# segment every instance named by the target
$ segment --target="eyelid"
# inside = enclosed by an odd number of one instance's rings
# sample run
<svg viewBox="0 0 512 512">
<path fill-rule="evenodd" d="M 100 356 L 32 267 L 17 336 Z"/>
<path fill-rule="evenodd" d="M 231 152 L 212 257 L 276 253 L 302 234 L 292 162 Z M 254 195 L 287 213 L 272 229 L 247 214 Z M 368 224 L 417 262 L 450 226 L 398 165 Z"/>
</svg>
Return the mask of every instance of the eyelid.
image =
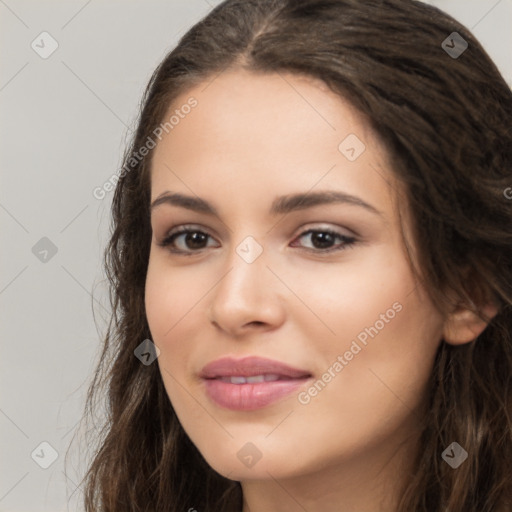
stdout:
<svg viewBox="0 0 512 512">
<path fill-rule="evenodd" d="M 300 236 L 310 231 L 329 231 L 337 234 L 341 236 L 359 238 L 360 235 L 353 230 L 348 228 L 324 222 L 316 223 L 308 223 L 302 226 L 294 237 Z"/>
<path fill-rule="evenodd" d="M 190 224 L 186 223 L 184 224 L 180 224 L 172 227 L 166 230 L 164 236 L 167 237 L 177 233 L 188 231 L 198 231 L 203 232 L 209 235 L 214 238 L 217 236 L 213 234 L 213 230 L 207 228 L 200 224 Z"/>
<path fill-rule="evenodd" d="M 311 231 L 319 231 L 323 230 L 332 232 L 344 237 L 359 237 L 359 235 L 352 230 L 345 228 L 343 228 L 350 232 L 346 234 L 339 231 L 340 227 L 333 227 L 324 223 L 320 223 L 321 225 L 317 223 L 312 223 L 302 226 L 296 234 L 292 235 L 293 239 L 302 236 Z M 216 236 L 212 234 L 210 230 L 199 224 L 183 224 L 174 227 L 165 233 L 164 240 L 176 234 L 189 231 L 198 231 L 203 232 L 216 240 Z"/>
<path fill-rule="evenodd" d="M 339 231 L 330 227 L 310 227 L 303 230 L 292 240 L 292 244 L 303 237 L 311 233 L 328 233 L 336 238 L 341 240 L 341 244 L 324 249 L 318 249 L 299 246 L 298 248 L 313 255 L 321 256 L 325 256 L 343 251 L 349 248 L 353 248 L 355 244 L 359 243 L 360 241 L 359 237 L 352 234 L 345 234 Z M 296 247 L 293 244 L 292 247 Z"/>
<path fill-rule="evenodd" d="M 324 256 L 340 252 L 349 248 L 353 248 L 355 244 L 360 243 L 360 237 L 351 230 L 347 230 L 351 233 L 346 234 L 341 231 L 341 227 L 334 227 L 312 223 L 310 225 L 302 226 L 300 232 L 293 236 L 289 246 L 295 248 L 295 247 L 313 255 Z M 208 229 L 196 224 L 183 224 L 170 229 L 158 245 L 164 248 L 168 248 L 169 252 L 175 255 L 182 256 L 187 256 L 200 255 L 207 249 L 213 247 L 206 247 L 195 250 L 189 250 L 177 249 L 172 247 L 174 240 L 182 234 L 186 234 L 192 232 L 199 232 L 203 233 L 218 244 L 218 240 L 210 233 Z M 307 235 L 315 232 L 318 233 L 328 233 L 342 242 L 332 247 L 322 249 L 293 245 L 296 241 Z"/>
<path fill-rule="evenodd" d="M 162 240 L 158 245 L 164 246 L 168 245 L 167 241 L 172 237 L 183 233 L 194 232 L 201 232 L 205 234 L 219 243 L 215 236 L 211 233 L 209 229 L 197 224 L 183 224 L 172 228 L 165 233 Z M 192 252 L 201 252 L 199 251 L 189 251 Z"/>
</svg>

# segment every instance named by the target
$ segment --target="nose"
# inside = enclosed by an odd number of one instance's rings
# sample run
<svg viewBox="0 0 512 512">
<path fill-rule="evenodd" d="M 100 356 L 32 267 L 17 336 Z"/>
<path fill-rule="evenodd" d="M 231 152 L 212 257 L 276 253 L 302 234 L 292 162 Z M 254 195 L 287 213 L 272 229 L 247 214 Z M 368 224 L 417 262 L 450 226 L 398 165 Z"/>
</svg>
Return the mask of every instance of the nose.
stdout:
<svg viewBox="0 0 512 512">
<path fill-rule="evenodd" d="M 246 334 L 256 331 L 265 331 L 277 328 L 284 322 L 285 314 L 283 286 L 267 266 L 266 250 L 254 261 L 248 263 L 234 251 L 226 261 L 224 275 L 218 284 L 209 295 L 210 303 L 208 310 L 209 319 L 217 328 L 234 337 L 241 337 Z"/>
</svg>

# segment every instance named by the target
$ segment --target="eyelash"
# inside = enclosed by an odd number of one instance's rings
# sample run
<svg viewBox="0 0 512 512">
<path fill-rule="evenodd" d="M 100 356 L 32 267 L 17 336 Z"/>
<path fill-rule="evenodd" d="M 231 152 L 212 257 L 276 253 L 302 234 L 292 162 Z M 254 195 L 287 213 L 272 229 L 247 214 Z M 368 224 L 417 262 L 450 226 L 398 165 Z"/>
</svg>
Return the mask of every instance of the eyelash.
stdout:
<svg viewBox="0 0 512 512">
<path fill-rule="evenodd" d="M 319 249 L 304 248 L 305 251 L 318 254 L 328 254 L 339 251 L 344 250 L 348 248 L 352 248 L 357 242 L 356 238 L 344 235 L 331 229 L 325 228 L 319 228 L 317 229 L 308 229 L 299 234 L 296 239 L 300 239 L 306 235 L 318 233 L 328 234 L 342 241 L 342 245 L 335 248 Z M 197 233 L 202 233 L 210 238 L 214 238 L 204 231 L 190 226 L 180 226 L 166 236 L 162 242 L 158 243 L 159 246 L 164 247 L 168 247 L 172 245 L 178 237 L 184 234 Z M 169 248 L 169 251 L 174 254 L 186 256 L 190 256 L 201 252 L 208 247 L 202 249 L 185 251 L 174 248 Z"/>
</svg>

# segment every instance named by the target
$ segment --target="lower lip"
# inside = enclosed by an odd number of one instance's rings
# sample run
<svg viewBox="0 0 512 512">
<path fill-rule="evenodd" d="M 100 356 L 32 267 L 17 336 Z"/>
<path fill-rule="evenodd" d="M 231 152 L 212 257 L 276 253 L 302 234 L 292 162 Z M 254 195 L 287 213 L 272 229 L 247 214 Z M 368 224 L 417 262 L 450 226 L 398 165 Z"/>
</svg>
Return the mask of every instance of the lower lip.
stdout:
<svg viewBox="0 0 512 512">
<path fill-rule="evenodd" d="M 207 395 L 218 405 L 228 409 L 242 411 L 249 411 L 263 408 L 292 393 L 302 386 L 309 379 L 297 379 L 281 380 L 258 383 L 247 384 L 232 384 L 216 379 L 205 379 L 206 391 Z"/>
</svg>

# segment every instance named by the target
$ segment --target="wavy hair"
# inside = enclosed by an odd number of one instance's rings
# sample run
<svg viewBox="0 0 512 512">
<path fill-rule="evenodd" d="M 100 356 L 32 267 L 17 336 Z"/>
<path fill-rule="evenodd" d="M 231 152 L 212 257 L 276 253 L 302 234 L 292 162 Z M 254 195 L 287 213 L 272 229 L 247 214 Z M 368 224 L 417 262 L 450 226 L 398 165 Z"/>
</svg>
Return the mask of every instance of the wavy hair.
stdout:
<svg viewBox="0 0 512 512">
<path fill-rule="evenodd" d="M 445 312 L 451 303 L 448 292 L 455 293 L 460 302 L 484 318 L 482 307 L 491 300 L 499 310 L 476 340 L 458 347 L 440 342 L 429 386 L 428 404 L 415 468 L 400 498 L 398 512 L 492 512 L 512 510 L 512 193 L 512 93 L 493 61 L 468 29 L 437 8 L 412 0 L 225 0 L 189 30 L 155 70 L 144 93 L 137 128 L 126 151 L 113 198 L 111 233 L 104 260 L 112 310 L 100 362 L 89 390 L 86 413 L 91 413 L 104 396 L 107 410 L 103 426 L 90 431 L 94 454 L 84 480 L 86 512 L 166 511 L 239 512 L 242 508 L 241 484 L 222 477 L 207 464 L 181 426 L 164 388 L 158 365 L 142 366 L 133 351 L 150 333 L 145 313 L 144 296 L 151 237 L 149 208 L 151 152 L 140 161 L 133 158 L 164 119 L 175 98 L 194 86 L 212 80 L 226 69 L 245 69 L 258 73 L 290 72 L 320 79 L 341 98 L 351 102 L 386 146 L 394 175 L 405 188 L 405 200 L 412 216 L 413 245 L 418 255 L 416 271 L 433 301 Z M 441 459 L 442 451 L 454 440 L 468 451 L 468 459 L 455 471 Z M 455 31 L 469 44 L 466 50 L 455 59 L 441 45 Z"/>
</svg>

